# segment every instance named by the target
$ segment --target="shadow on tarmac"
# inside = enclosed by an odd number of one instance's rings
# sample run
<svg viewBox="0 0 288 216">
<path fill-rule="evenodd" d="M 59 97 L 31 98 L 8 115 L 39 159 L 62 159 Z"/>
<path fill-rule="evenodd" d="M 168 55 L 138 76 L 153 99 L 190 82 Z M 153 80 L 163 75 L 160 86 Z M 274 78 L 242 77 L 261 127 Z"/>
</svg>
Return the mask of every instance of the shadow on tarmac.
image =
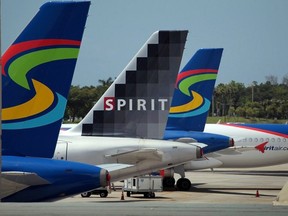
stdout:
<svg viewBox="0 0 288 216">
<path fill-rule="evenodd" d="M 249 175 L 266 176 L 275 176 L 275 177 L 279 176 L 283 177 L 287 176 L 288 178 L 288 171 L 253 171 L 255 170 L 251 171 L 220 171 L 214 170 L 214 171 L 211 172 L 225 174 L 238 175 Z M 212 171 L 204 171 L 206 172 L 210 172 Z"/>
</svg>

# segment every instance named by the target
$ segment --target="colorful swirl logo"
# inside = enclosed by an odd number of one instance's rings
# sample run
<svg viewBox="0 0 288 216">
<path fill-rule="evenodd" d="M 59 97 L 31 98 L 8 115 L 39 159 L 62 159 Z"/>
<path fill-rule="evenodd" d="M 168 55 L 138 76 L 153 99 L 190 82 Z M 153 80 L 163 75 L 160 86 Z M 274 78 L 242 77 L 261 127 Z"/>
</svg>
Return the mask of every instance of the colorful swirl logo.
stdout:
<svg viewBox="0 0 288 216">
<path fill-rule="evenodd" d="M 67 99 L 60 94 L 55 92 L 43 83 L 35 79 L 31 80 L 33 87 L 30 87 L 27 78 L 27 74 L 34 68 L 42 64 L 54 61 L 69 59 L 77 59 L 80 45 L 80 41 L 70 40 L 48 39 L 44 39 L 42 40 L 36 40 L 23 42 L 13 45 L 6 51 L 1 60 L 2 66 L 2 74 L 5 76 L 9 76 L 11 80 L 26 91 L 27 90 L 35 92 L 33 97 L 26 102 L 8 107 L 4 107 L 2 110 L 2 128 L 7 130 L 24 129 L 38 127 L 50 124 L 57 121 L 63 117 L 63 111 L 65 107 Z M 58 104 L 52 106 L 53 102 Z"/>
<path fill-rule="evenodd" d="M 188 117 L 197 116 L 208 111 L 211 103 L 208 99 L 204 97 L 199 93 L 193 90 L 188 89 L 193 89 L 193 85 L 200 82 L 211 80 L 216 80 L 218 70 L 212 69 L 198 69 L 196 70 L 191 70 L 180 73 L 177 78 L 176 87 L 181 93 L 189 97 L 191 99 L 183 104 L 176 106 L 171 107 L 169 117 L 176 118 Z"/>
</svg>

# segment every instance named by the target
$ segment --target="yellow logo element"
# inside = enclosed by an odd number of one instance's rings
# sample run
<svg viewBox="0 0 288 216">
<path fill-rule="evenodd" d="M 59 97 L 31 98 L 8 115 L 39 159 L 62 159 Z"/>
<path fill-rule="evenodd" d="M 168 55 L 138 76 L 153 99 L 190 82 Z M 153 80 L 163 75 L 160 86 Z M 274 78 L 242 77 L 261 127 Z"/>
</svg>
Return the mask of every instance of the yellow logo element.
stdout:
<svg viewBox="0 0 288 216">
<path fill-rule="evenodd" d="M 40 82 L 36 80 L 32 79 L 33 84 L 35 88 L 36 93 L 34 97 L 30 100 L 24 103 L 17 106 L 2 109 L 2 120 L 12 120 L 24 118 L 28 116 L 32 116 L 39 113 L 44 111 L 48 108 L 50 107 L 54 100 L 54 95 L 52 91 L 46 86 Z"/>
<path fill-rule="evenodd" d="M 176 106 L 170 108 L 170 113 L 174 113 L 187 112 L 196 109 L 196 108 L 200 107 L 204 100 L 202 96 L 198 93 L 194 91 L 191 91 L 192 95 L 193 96 L 191 101 L 188 103 L 182 105 Z"/>
</svg>

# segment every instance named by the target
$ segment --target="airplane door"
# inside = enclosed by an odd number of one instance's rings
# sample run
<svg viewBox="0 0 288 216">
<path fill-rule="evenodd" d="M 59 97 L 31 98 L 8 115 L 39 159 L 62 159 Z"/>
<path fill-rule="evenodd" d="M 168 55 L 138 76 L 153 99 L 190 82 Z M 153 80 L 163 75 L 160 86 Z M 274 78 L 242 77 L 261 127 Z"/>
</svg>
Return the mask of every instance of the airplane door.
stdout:
<svg viewBox="0 0 288 216">
<path fill-rule="evenodd" d="M 54 159 L 61 160 L 67 160 L 67 153 L 68 143 L 64 141 L 58 141 L 55 149 Z"/>
</svg>

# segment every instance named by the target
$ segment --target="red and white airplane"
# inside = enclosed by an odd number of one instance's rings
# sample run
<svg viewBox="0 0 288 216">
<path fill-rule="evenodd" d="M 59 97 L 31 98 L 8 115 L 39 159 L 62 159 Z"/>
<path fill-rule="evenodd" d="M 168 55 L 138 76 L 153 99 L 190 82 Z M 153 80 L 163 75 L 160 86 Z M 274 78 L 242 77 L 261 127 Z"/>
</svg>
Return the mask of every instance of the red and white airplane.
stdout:
<svg viewBox="0 0 288 216">
<path fill-rule="evenodd" d="M 219 162 L 218 167 L 225 168 L 244 168 L 276 165 L 281 164 L 288 163 L 288 124 L 230 124 L 206 124 L 204 131 L 206 132 L 224 135 L 234 138 L 235 146 L 226 149 L 211 153 L 206 155 L 209 160 L 210 157 Z"/>
</svg>

